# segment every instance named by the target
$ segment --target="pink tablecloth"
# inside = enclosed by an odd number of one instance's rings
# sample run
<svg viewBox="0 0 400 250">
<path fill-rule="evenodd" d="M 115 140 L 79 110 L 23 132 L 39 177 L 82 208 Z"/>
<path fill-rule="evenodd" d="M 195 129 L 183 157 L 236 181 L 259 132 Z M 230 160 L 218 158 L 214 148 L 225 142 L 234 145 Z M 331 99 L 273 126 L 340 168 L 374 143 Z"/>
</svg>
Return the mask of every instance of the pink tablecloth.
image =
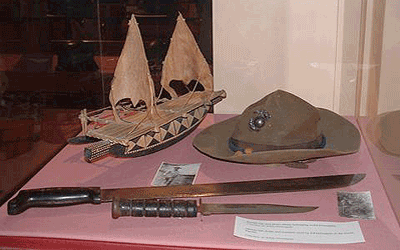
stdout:
<svg viewBox="0 0 400 250">
<path fill-rule="evenodd" d="M 314 206 L 320 206 L 316 211 L 302 214 L 270 215 L 245 215 L 241 217 L 263 220 L 294 220 L 348 222 L 355 219 L 339 217 L 337 205 L 337 191 L 371 191 L 376 216 L 376 220 L 359 220 L 366 242 L 346 245 L 290 244 L 255 242 L 233 236 L 235 215 L 219 215 L 187 219 L 143 218 L 126 218 L 111 219 L 111 204 L 73 206 L 73 207 L 30 209 L 18 216 L 7 216 L 5 205 L 0 208 L 0 236 L 21 236 L 69 239 L 169 246 L 240 249 L 393 249 L 400 249 L 400 228 L 384 190 L 364 141 L 361 144 L 360 152 L 356 154 L 322 159 L 310 164 L 308 169 L 295 169 L 280 165 L 250 165 L 230 163 L 210 158 L 202 154 L 192 147 L 191 142 L 193 138 L 200 130 L 214 122 L 228 118 L 228 115 L 209 115 L 196 131 L 180 142 L 159 152 L 138 158 L 126 159 L 107 158 L 92 164 L 83 161 L 83 146 L 67 146 L 55 157 L 33 178 L 22 189 L 61 186 L 97 186 L 105 188 L 149 186 L 161 162 L 178 163 L 202 163 L 196 183 L 213 183 L 217 182 L 300 177 L 352 173 L 367 173 L 367 178 L 354 186 L 333 190 L 313 191 L 292 193 L 202 198 L 204 202 L 220 202 L 267 203 Z"/>
</svg>

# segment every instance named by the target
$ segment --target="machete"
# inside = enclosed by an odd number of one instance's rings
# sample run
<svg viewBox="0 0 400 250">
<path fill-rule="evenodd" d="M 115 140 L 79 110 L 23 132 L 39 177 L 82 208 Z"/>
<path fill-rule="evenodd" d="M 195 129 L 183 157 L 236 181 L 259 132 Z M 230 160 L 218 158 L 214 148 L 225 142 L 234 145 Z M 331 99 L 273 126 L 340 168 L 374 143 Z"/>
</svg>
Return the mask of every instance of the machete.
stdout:
<svg viewBox="0 0 400 250">
<path fill-rule="evenodd" d="M 357 183 L 365 178 L 365 174 L 347 174 L 345 175 L 338 175 L 310 177 L 247 181 L 218 183 L 189 185 L 148 187 L 121 188 L 113 189 L 101 189 L 98 187 L 69 187 L 47 188 L 25 190 L 21 190 L 16 197 L 9 201 L 8 206 L 8 215 L 14 215 L 19 214 L 31 207 L 53 207 L 74 205 L 90 203 L 93 204 L 98 204 L 106 202 L 111 202 L 116 199 L 129 199 L 133 200 L 140 199 L 186 198 L 254 194 L 275 193 L 319 190 L 346 187 Z"/>
</svg>

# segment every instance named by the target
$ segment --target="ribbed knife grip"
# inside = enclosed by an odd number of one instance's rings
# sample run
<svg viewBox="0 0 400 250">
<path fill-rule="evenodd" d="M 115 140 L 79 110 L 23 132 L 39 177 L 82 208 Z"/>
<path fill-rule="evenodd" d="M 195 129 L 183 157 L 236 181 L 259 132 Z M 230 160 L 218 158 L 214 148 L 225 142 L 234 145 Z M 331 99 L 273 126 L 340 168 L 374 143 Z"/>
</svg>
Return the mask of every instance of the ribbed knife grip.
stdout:
<svg viewBox="0 0 400 250">
<path fill-rule="evenodd" d="M 198 212 L 196 200 L 136 200 L 118 199 L 114 199 L 112 206 L 112 218 L 116 219 L 122 216 L 145 217 L 196 217 Z"/>
</svg>

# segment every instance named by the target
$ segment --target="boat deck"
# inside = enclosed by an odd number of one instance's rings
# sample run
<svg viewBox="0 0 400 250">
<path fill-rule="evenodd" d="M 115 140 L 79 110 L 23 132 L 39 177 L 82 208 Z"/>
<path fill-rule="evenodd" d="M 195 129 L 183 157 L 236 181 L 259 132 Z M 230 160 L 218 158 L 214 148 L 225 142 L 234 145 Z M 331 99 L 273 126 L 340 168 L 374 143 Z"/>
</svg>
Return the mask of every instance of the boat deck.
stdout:
<svg viewBox="0 0 400 250">
<path fill-rule="evenodd" d="M 87 135 L 105 140 L 113 141 L 128 146 L 128 141 L 151 131 L 158 133 L 159 131 L 159 127 L 176 119 L 181 116 L 185 117 L 189 111 L 193 110 L 214 98 L 213 92 L 207 91 L 203 92 L 199 92 L 189 93 L 176 99 L 168 101 L 157 106 L 156 111 L 153 115 L 148 112 L 139 112 L 125 118 L 123 123 L 113 123 L 105 125 L 99 128 L 88 131 Z"/>
</svg>

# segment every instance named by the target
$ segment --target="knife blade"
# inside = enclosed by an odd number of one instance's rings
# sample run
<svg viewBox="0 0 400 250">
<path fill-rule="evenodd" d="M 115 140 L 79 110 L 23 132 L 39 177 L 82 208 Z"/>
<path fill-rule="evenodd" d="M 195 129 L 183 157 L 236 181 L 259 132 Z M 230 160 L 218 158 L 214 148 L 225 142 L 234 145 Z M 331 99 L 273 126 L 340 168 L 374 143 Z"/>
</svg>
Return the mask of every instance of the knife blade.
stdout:
<svg viewBox="0 0 400 250">
<path fill-rule="evenodd" d="M 197 217 L 198 212 L 199 213 L 205 216 L 219 214 L 278 214 L 303 213 L 313 211 L 319 207 L 303 206 L 275 205 L 276 204 L 234 204 L 212 203 L 202 203 L 200 199 L 199 206 L 196 200 L 146 200 L 114 199 L 112 205 L 112 218 L 116 219 L 122 216 L 143 217 Z"/>
<path fill-rule="evenodd" d="M 98 187 L 69 187 L 47 188 L 25 190 L 21 190 L 16 197 L 8 202 L 8 215 L 14 215 L 19 214 L 32 207 L 53 207 L 74 205 L 90 203 L 93 204 L 99 204 L 105 202 L 112 202 L 115 198 L 134 199 L 151 199 L 174 198 L 186 198 L 203 197 L 256 194 L 292 192 L 318 190 L 346 187 L 357 183 L 365 178 L 365 174 L 347 174 L 343 175 L 337 175 L 295 178 L 231 182 L 188 185 L 157 187 L 137 187 L 129 188 L 101 189 Z"/>
</svg>

